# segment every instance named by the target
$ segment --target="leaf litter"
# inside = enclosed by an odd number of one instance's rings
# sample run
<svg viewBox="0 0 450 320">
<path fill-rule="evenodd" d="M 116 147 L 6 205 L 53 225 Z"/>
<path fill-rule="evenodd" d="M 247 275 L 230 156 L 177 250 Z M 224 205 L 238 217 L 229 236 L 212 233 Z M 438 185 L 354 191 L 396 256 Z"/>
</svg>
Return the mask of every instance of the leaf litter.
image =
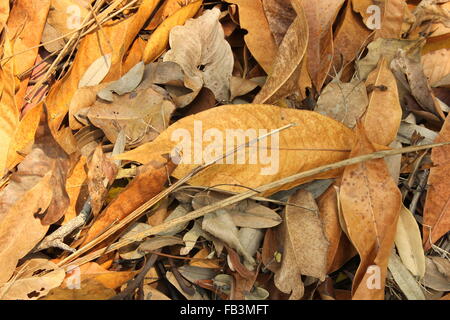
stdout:
<svg viewBox="0 0 450 320">
<path fill-rule="evenodd" d="M 2 5 L 0 19 L 1 44 L 0 57 L 0 241 L 0 299 L 23 300 L 97 300 L 101 299 L 184 300 L 238 299 L 253 300 L 292 299 L 337 300 L 342 299 L 417 300 L 445 298 L 449 290 L 450 232 L 449 66 L 450 13 L 447 1 L 256 0 L 72 1 L 19 0 Z M 369 6 L 379 6 L 379 20 L 370 14 Z"/>
</svg>

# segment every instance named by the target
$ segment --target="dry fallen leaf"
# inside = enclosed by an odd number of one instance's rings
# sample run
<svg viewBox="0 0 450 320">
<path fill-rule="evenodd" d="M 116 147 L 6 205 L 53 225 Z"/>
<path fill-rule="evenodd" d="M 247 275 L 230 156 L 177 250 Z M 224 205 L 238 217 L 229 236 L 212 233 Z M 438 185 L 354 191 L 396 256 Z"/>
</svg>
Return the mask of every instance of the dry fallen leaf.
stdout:
<svg viewBox="0 0 450 320">
<path fill-rule="evenodd" d="M 423 241 L 425 250 L 429 249 L 436 241 L 450 230 L 450 188 L 449 186 L 450 180 L 448 176 L 450 172 L 450 147 L 446 146 L 432 150 L 431 158 L 435 167 L 431 168 L 428 183 L 429 186 L 425 203 L 424 211 L 423 232 Z M 450 141 L 450 117 L 448 116 L 436 141 Z"/>
<path fill-rule="evenodd" d="M 239 18 L 240 26 L 248 32 L 244 37 L 245 42 L 252 54 L 266 72 L 269 75 L 274 68 L 273 63 L 278 51 L 278 50 L 274 37 L 271 32 L 268 19 L 266 15 L 261 1 L 231 0 L 227 0 L 227 2 L 236 4 L 239 9 Z"/>
<path fill-rule="evenodd" d="M 157 59 L 166 49 L 169 43 L 169 35 L 171 31 L 175 26 L 179 26 L 184 24 L 187 20 L 193 17 L 198 11 L 202 5 L 203 1 L 194 1 L 176 11 L 162 22 L 158 27 L 152 34 L 147 43 L 143 55 L 143 61 L 146 63 L 150 63 Z"/>
<path fill-rule="evenodd" d="M 361 259 L 360 265 L 353 281 L 353 299 L 383 299 L 388 260 L 393 246 L 397 222 L 401 207 L 401 195 L 396 184 L 390 175 L 383 159 L 379 159 L 345 167 L 339 195 L 342 211 L 349 237 L 359 254 Z M 361 155 L 375 151 L 375 147 L 368 140 L 361 126 L 358 129 L 358 140 L 353 149 L 351 156 Z"/>
<path fill-rule="evenodd" d="M 324 88 L 317 102 L 317 106 L 314 111 L 327 116 L 345 124 L 348 128 L 353 128 L 366 110 L 369 102 L 365 86 L 363 82 L 356 79 L 348 83 L 342 83 L 339 79 L 335 79 Z"/>
<path fill-rule="evenodd" d="M 36 300 L 45 296 L 50 290 L 59 286 L 63 281 L 65 277 L 65 271 L 49 260 L 41 258 L 33 258 L 35 259 L 26 260 L 21 267 L 22 271 L 20 275 L 15 279 L 1 286 L 0 287 L 0 298 L 3 300 Z"/>
<path fill-rule="evenodd" d="M 280 269 L 276 273 L 274 281 L 276 286 L 282 291 L 286 293 L 291 293 L 290 299 L 297 300 L 303 297 L 304 289 L 301 276 L 306 275 L 320 279 L 322 281 L 325 279 L 327 263 L 327 254 L 329 242 L 326 237 L 319 215 L 318 208 L 311 194 L 306 191 L 301 190 L 289 198 L 289 202 L 302 207 L 297 207 L 291 206 L 286 209 L 285 216 L 285 220 L 281 226 L 283 234 L 283 250 Z"/>
<path fill-rule="evenodd" d="M 151 162 L 139 168 L 137 176 L 132 181 L 100 214 L 89 229 L 83 241 L 83 244 L 88 243 L 102 233 L 115 222 L 124 218 L 134 210 L 160 192 L 163 188 L 168 176 L 175 166 L 170 162 Z"/>
<path fill-rule="evenodd" d="M 404 266 L 415 276 L 422 278 L 425 273 L 425 256 L 422 244 L 420 231 L 417 222 L 411 212 L 402 205 L 397 225 L 397 229 L 395 239 L 395 243 L 399 255 Z"/>
<path fill-rule="evenodd" d="M 87 117 L 95 126 L 100 128 L 111 142 L 115 142 L 119 133 L 123 129 L 127 138 L 127 145 L 132 145 L 141 144 L 153 140 L 168 126 L 171 114 L 175 109 L 174 104 L 168 100 L 166 100 L 164 95 L 157 91 L 158 87 L 153 87 L 149 88 L 143 88 L 133 92 L 120 96 L 113 96 L 113 102 L 110 103 L 97 100 L 92 107 L 87 110 Z"/>
<path fill-rule="evenodd" d="M 184 85 L 193 91 L 189 96 L 190 98 L 188 102 L 183 102 L 181 106 L 186 105 L 192 101 L 198 93 L 203 85 L 212 91 L 218 101 L 229 101 L 229 92 L 230 80 L 233 67 L 233 56 L 230 45 L 224 38 L 224 32 L 219 22 L 220 11 L 217 9 L 206 10 L 199 18 L 188 20 L 184 26 L 177 26 L 171 29 L 170 34 L 169 41 L 171 49 L 164 56 L 164 62 L 170 61 L 179 64 L 185 73 Z"/>
<path fill-rule="evenodd" d="M 395 77 L 390 70 L 385 59 L 381 58 L 378 67 L 373 72 L 369 74 L 366 83 L 366 87 L 372 90 L 369 94 L 369 99 L 367 109 L 363 119 L 364 127 L 368 138 L 373 143 L 387 146 L 396 139 L 402 116 L 402 110 L 399 99 L 397 86 Z"/>
<path fill-rule="evenodd" d="M 308 24 L 309 33 L 307 53 L 307 64 L 309 73 L 312 81 L 317 91 L 320 92 L 333 62 L 334 47 L 333 42 L 333 24 L 340 9 L 345 0 L 326 0 L 322 1 L 310 0 L 304 0 L 302 3 Z"/>
<path fill-rule="evenodd" d="M 188 147 L 184 150 L 184 159 L 173 173 L 176 178 L 182 178 L 193 169 L 204 162 L 212 160 L 221 153 L 225 154 L 225 147 L 234 148 L 245 142 L 240 142 L 236 145 L 231 145 L 224 140 L 226 136 L 226 130 L 244 130 L 253 129 L 255 137 L 261 136 L 262 130 L 258 133 L 256 129 L 262 129 L 266 133 L 292 123 L 298 126 L 279 132 L 279 155 L 270 156 L 273 160 L 262 158 L 264 164 L 252 164 L 246 155 L 247 160 L 241 164 L 235 162 L 231 164 L 216 164 L 199 173 L 188 182 L 193 185 L 210 186 L 217 186 L 221 189 L 238 192 L 243 192 L 239 185 L 253 188 L 278 179 L 328 163 L 346 159 L 354 140 L 353 134 L 348 128 L 332 119 L 310 111 L 288 109 L 267 105 L 250 105 L 229 105 L 211 109 L 182 119 L 171 126 L 152 142 L 113 158 L 147 163 L 153 159 L 160 159 L 160 154 L 173 153 L 175 147 L 180 146 L 180 140 L 187 140 Z M 206 141 L 203 136 L 208 129 L 218 130 L 211 142 Z M 269 148 L 272 143 L 277 143 L 275 138 L 267 137 L 263 145 Z M 335 177 L 336 171 L 315 177 L 320 178 Z M 208 151 L 203 159 L 201 153 L 195 152 L 201 146 Z M 307 181 L 299 181 L 283 187 L 289 189 Z M 227 115 L 227 120 L 215 117 L 217 112 L 221 112 Z M 245 138 L 247 142 L 252 134 L 250 130 Z M 294 162 L 289 159 L 297 157 L 299 161 Z M 279 189 L 269 191 L 274 193 Z M 245 163 L 245 170 L 242 169 Z"/>
<path fill-rule="evenodd" d="M 272 67 L 276 72 L 270 75 L 261 90 L 255 98 L 253 103 L 274 103 L 297 90 L 297 82 L 300 75 L 301 67 L 301 62 L 307 49 L 308 37 L 308 26 L 304 10 L 302 4 L 297 0 L 292 2 L 297 15 L 287 31 L 285 36 L 282 41 Z"/>
</svg>

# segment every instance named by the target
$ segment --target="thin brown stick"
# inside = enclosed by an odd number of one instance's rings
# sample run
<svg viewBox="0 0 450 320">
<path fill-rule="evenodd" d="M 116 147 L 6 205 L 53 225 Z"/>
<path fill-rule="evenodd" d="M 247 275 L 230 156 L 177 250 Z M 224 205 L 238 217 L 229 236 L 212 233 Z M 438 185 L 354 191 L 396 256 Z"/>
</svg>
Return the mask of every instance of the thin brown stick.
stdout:
<svg viewBox="0 0 450 320">
<path fill-rule="evenodd" d="M 276 188 L 301 179 L 311 177 L 324 172 L 359 163 L 371 160 L 378 159 L 393 155 L 414 152 L 421 150 L 450 145 L 450 142 L 439 143 L 419 146 L 414 146 L 398 149 L 378 151 L 373 153 L 355 157 L 334 163 L 322 166 L 293 175 L 262 186 L 254 190 L 250 190 L 196 210 L 182 217 L 171 220 L 156 226 L 144 232 L 139 233 L 132 237 L 125 239 L 113 244 L 107 248 L 97 250 L 89 254 L 70 263 L 75 256 L 79 256 L 78 252 L 61 261 L 58 266 L 73 265 L 80 265 L 93 260 L 105 254 L 116 250 L 136 241 L 140 241 L 145 238 L 168 230 L 175 226 L 189 222 L 224 207 L 231 205 L 260 193 Z"/>
</svg>

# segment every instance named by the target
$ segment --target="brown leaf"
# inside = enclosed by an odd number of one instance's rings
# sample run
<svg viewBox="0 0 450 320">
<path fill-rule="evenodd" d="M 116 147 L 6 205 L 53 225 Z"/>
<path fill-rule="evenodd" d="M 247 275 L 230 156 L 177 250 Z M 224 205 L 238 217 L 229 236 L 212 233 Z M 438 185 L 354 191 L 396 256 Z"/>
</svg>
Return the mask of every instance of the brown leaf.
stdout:
<svg viewBox="0 0 450 320">
<path fill-rule="evenodd" d="M 269 26 L 278 47 L 280 45 L 289 27 L 295 19 L 296 15 L 295 11 L 292 6 L 290 0 L 262 0 L 265 15 L 266 15 Z"/>
<path fill-rule="evenodd" d="M 79 289 L 75 290 L 72 288 L 63 288 L 59 287 L 52 290 L 41 300 L 106 300 L 116 295 L 116 291 L 110 288 L 105 287 L 101 282 L 92 278 L 82 279 L 81 281 Z"/>
<path fill-rule="evenodd" d="M 157 162 L 151 162 L 139 168 L 137 176 L 132 181 L 101 213 L 89 229 L 86 236 L 83 241 L 83 244 L 88 243 L 103 232 L 115 222 L 124 218 L 131 213 L 141 205 L 159 193 L 164 187 L 165 182 L 175 166 L 171 161 L 165 163 Z"/>
<path fill-rule="evenodd" d="M 448 75 L 450 74 L 450 49 L 444 48 L 446 49 L 442 49 L 430 52 L 422 56 L 422 63 L 425 74 L 430 84 L 433 86 Z"/>
<path fill-rule="evenodd" d="M 368 98 L 365 85 L 362 81 L 356 79 L 348 83 L 344 83 L 337 79 L 328 84 L 322 92 L 317 102 L 317 106 L 314 111 L 327 116 L 341 122 L 350 128 L 353 128 L 366 110 L 368 103 Z"/>
<path fill-rule="evenodd" d="M 307 52 L 307 56 L 308 70 L 316 90 L 320 92 L 332 64 L 333 56 L 334 52 L 332 27 L 340 8 L 343 4 L 345 0 L 327 0 L 323 1 L 309 0 L 304 0 L 302 2 L 309 29 L 309 36 Z"/>
<path fill-rule="evenodd" d="M 287 31 L 285 36 L 282 41 L 272 67 L 276 72 L 270 74 L 261 90 L 254 99 L 253 103 L 274 103 L 297 90 L 297 83 L 300 75 L 301 67 L 301 63 L 307 49 L 308 37 L 308 26 L 304 10 L 301 3 L 296 0 L 292 3 L 297 13 L 297 16 Z"/>
<path fill-rule="evenodd" d="M 414 97 L 419 105 L 425 110 L 443 119 L 446 119 L 433 93 L 423 70 L 423 67 L 420 61 L 420 55 L 417 54 L 417 51 L 414 53 L 403 50 L 400 49 L 391 63 L 391 68 L 396 71 L 396 76 L 399 77 L 402 72 L 408 81 L 411 93 Z"/>
<path fill-rule="evenodd" d="M 429 186 L 424 208 L 423 234 L 424 250 L 430 249 L 432 243 L 434 243 L 450 230 L 450 146 L 444 146 L 442 147 L 433 149 L 431 157 L 435 167 L 431 168 L 428 183 Z M 438 142 L 450 141 L 450 117 L 448 116 L 438 136 L 435 141 Z"/>
<path fill-rule="evenodd" d="M 237 4 L 239 9 L 239 20 L 240 26 L 248 32 L 244 37 L 245 42 L 253 56 L 258 62 L 268 75 L 272 70 L 274 70 L 273 64 L 278 51 L 278 49 L 270 29 L 268 19 L 265 14 L 263 4 L 259 1 L 233 0 L 227 0 L 227 2 Z"/>
<path fill-rule="evenodd" d="M 115 164 L 108 158 L 104 155 L 101 144 L 95 150 L 93 155 L 88 164 L 88 172 L 87 176 L 88 180 L 88 185 L 89 193 L 91 201 L 92 213 L 95 217 L 99 213 L 102 208 L 103 204 L 108 192 L 108 188 L 109 184 L 113 181 L 115 176 L 117 172 L 117 168 Z"/>
<path fill-rule="evenodd" d="M 174 62 L 180 65 L 185 74 L 184 85 L 193 91 L 189 96 L 191 101 L 185 101 L 181 104 L 174 100 L 178 106 L 184 106 L 191 102 L 199 92 L 203 85 L 212 91 L 218 101 L 228 101 L 230 81 L 234 61 L 232 51 L 230 46 L 224 37 L 224 32 L 219 22 L 220 10 L 216 9 L 205 10 L 202 15 L 198 18 L 187 21 L 184 26 L 175 26 L 170 32 L 170 36 L 169 41 L 171 49 L 166 53 L 163 59 L 164 62 Z M 202 65 L 204 70 L 199 70 Z"/>
<path fill-rule="evenodd" d="M 300 299 L 303 295 L 303 284 L 301 278 L 302 274 L 318 278 L 322 281 L 325 280 L 327 261 L 328 242 L 319 215 L 318 208 L 311 193 L 301 190 L 290 197 L 289 202 L 300 206 L 288 206 L 285 213 L 285 221 L 282 226 L 284 234 L 284 250 L 282 254 L 282 258 L 280 270 L 276 273 L 274 281 L 276 285 L 282 292 L 291 293 L 290 299 Z"/>
<path fill-rule="evenodd" d="M 369 101 L 367 109 L 363 119 L 363 122 L 367 137 L 373 143 L 387 146 L 396 139 L 402 116 L 402 110 L 399 99 L 396 80 L 389 68 L 385 59 L 381 57 L 377 69 L 370 73 L 366 81 L 366 87 L 373 89 L 369 94 Z"/>
<path fill-rule="evenodd" d="M 357 253 L 351 244 L 346 235 L 342 230 L 339 220 L 338 203 L 338 192 L 333 184 L 317 201 L 317 204 L 319 208 L 320 216 L 326 236 L 329 242 L 327 257 L 327 273 L 333 272 L 341 267 Z"/>
<path fill-rule="evenodd" d="M 18 260 L 26 255 L 45 235 L 48 229 L 48 225 L 42 225 L 40 220 L 36 215 L 46 210 L 50 204 L 52 197 L 51 172 L 49 172 L 35 184 L 28 189 L 20 190 L 24 183 L 20 185 L 15 183 L 17 190 L 13 190 L 10 183 L 0 194 L 0 262 L 2 266 L 0 274 L 0 283 L 4 283 L 10 278 L 14 271 Z"/>
<path fill-rule="evenodd" d="M 14 135 L 19 123 L 19 108 L 17 105 L 14 97 L 19 84 L 17 82 L 14 71 L 14 60 L 8 59 L 2 61 L 0 64 L 1 68 L 0 73 L 0 88 L 1 92 L 0 103 L 0 138 L 2 142 L 0 146 L 0 175 L 3 176 L 7 168 L 8 154 L 10 147 L 14 140 Z M 0 56 L 3 58 L 9 57 L 13 55 L 13 51 L 12 44 L 7 36 L 3 41 L 3 45 L 0 52 Z"/>
<path fill-rule="evenodd" d="M 36 300 L 45 296 L 50 290 L 59 286 L 63 282 L 65 275 L 65 271 L 49 260 L 41 258 L 36 258 L 25 261 L 24 263 L 20 268 L 21 271 L 19 276 L 10 283 L 9 282 L 1 286 L 0 287 L 0 298 L 3 300 Z"/>
<path fill-rule="evenodd" d="M 339 70 L 356 58 L 358 53 L 362 48 L 364 44 L 369 39 L 370 32 L 353 11 L 350 2 L 347 5 L 342 19 L 336 30 L 334 38 L 334 60 L 333 65 L 336 70 Z"/>
<path fill-rule="evenodd" d="M 339 195 L 342 211 L 349 237 L 359 254 L 361 261 L 353 282 L 353 299 L 383 299 L 385 282 L 388 262 L 394 242 L 397 222 L 401 207 L 401 195 L 396 184 L 390 175 L 383 159 L 378 159 L 345 167 Z M 358 126 L 358 140 L 351 154 L 352 157 L 377 151 L 367 138 L 361 126 Z"/>
<path fill-rule="evenodd" d="M 175 106 L 160 93 L 154 90 L 156 88 L 143 88 L 134 92 L 120 96 L 113 96 L 113 103 L 108 103 L 98 100 L 95 103 L 88 111 L 87 116 L 94 125 L 102 129 L 108 139 L 114 143 L 121 130 L 125 130 L 128 145 L 134 145 L 144 143 L 153 140 L 168 126 L 172 112 L 175 110 Z"/>
</svg>

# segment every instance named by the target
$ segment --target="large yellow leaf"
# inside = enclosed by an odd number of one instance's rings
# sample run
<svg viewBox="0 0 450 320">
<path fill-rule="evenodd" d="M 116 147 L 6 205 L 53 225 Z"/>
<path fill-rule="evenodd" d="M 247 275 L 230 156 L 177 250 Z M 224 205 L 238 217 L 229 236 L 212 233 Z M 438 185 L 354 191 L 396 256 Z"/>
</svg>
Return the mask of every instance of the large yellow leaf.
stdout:
<svg viewBox="0 0 450 320">
<path fill-rule="evenodd" d="M 259 137 L 264 134 L 263 128 L 267 132 L 294 123 L 298 125 L 278 133 L 279 149 L 275 146 L 277 135 L 273 135 L 237 152 L 243 155 L 240 165 L 234 154 L 222 164 L 215 164 L 192 178 L 189 182 L 194 185 L 218 186 L 223 189 L 240 192 L 244 190 L 241 186 L 253 188 L 312 168 L 342 160 L 347 158 L 354 140 L 353 132 L 335 120 L 310 111 L 290 109 L 267 105 L 247 104 L 249 105 L 229 105 L 215 108 L 181 119 L 163 132 L 153 141 L 116 157 L 118 159 L 131 160 L 143 163 L 159 159 L 161 154 L 171 153 L 179 143 L 179 139 L 186 134 L 191 141 L 191 147 L 187 147 L 181 151 L 185 158 L 172 175 L 180 179 L 200 164 L 212 159 L 248 141 L 250 136 Z M 227 135 L 231 136 L 231 130 L 241 129 L 241 142 L 224 139 Z M 258 156 L 255 162 L 250 163 L 250 154 L 255 155 L 257 150 L 268 158 Z M 334 177 L 338 173 L 334 171 L 313 178 Z M 302 180 L 284 186 L 285 190 L 306 181 Z M 263 144 L 267 144 L 266 153 Z M 216 147 L 221 150 L 213 152 Z"/>
</svg>

